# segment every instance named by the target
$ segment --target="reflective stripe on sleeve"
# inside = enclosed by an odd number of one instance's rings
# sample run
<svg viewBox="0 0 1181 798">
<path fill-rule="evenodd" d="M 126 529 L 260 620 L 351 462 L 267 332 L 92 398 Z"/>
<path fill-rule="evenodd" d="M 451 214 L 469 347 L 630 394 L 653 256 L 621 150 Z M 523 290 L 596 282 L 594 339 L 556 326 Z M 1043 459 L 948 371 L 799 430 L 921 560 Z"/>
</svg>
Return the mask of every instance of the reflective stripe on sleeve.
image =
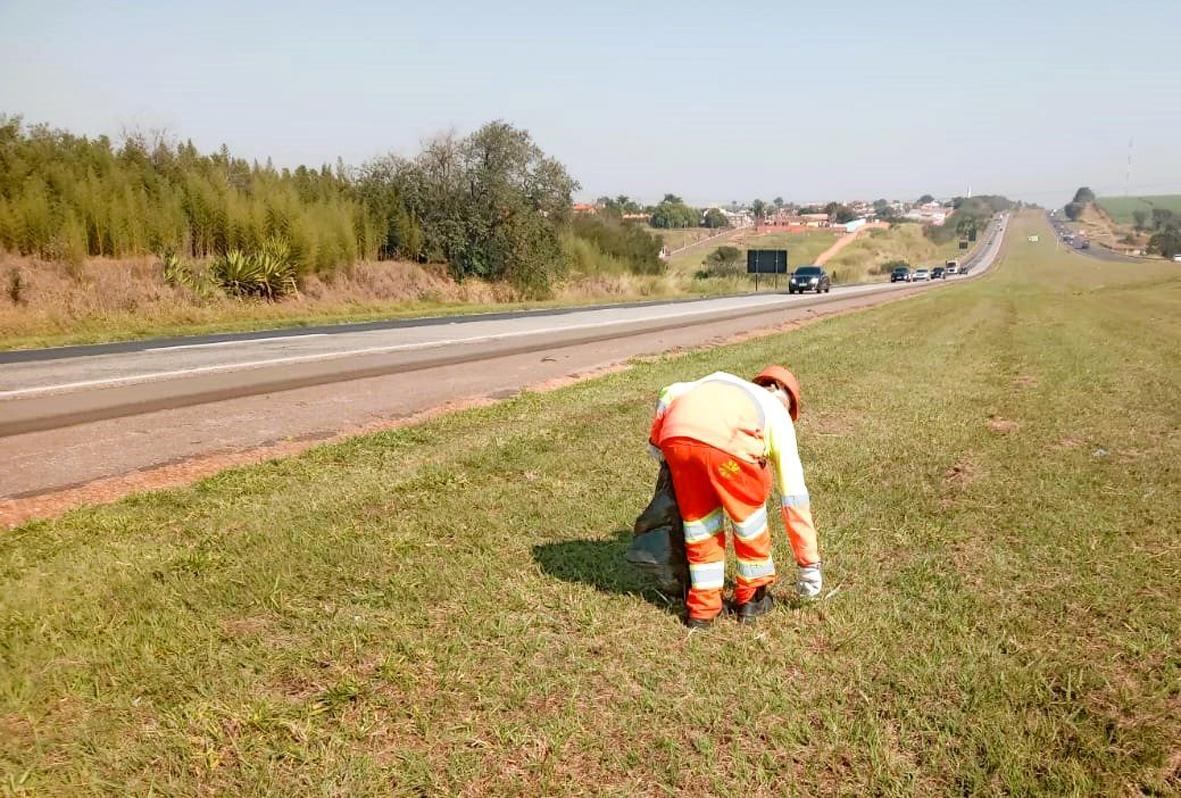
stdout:
<svg viewBox="0 0 1181 798">
<path fill-rule="evenodd" d="M 725 561 L 719 561 L 714 563 L 689 563 L 691 584 L 694 589 L 721 589 L 724 584 Z"/>
<path fill-rule="evenodd" d="M 781 504 L 784 507 L 795 507 L 806 506 L 810 504 L 810 498 L 808 493 L 803 494 L 785 495 L 782 497 Z"/>
</svg>

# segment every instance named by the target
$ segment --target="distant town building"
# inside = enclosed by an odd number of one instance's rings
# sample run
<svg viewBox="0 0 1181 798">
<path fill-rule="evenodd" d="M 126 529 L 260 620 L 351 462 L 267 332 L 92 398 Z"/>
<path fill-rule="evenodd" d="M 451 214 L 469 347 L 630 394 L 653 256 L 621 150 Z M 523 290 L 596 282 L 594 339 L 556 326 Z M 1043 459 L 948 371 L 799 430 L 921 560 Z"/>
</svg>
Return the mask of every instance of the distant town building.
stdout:
<svg viewBox="0 0 1181 798">
<path fill-rule="evenodd" d="M 745 227 L 753 225 L 754 221 L 752 215 L 746 209 L 730 210 L 724 207 L 714 206 L 726 217 L 728 224 L 732 227 Z"/>
<path fill-rule="evenodd" d="M 930 202 L 915 207 L 905 213 L 903 218 L 927 225 L 942 226 L 949 214 L 949 210 L 937 202 Z"/>
<path fill-rule="evenodd" d="M 826 228 L 830 226 L 831 222 L 827 213 L 809 213 L 798 216 L 803 224 L 808 227 L 819 228 Z"/>
</svg>

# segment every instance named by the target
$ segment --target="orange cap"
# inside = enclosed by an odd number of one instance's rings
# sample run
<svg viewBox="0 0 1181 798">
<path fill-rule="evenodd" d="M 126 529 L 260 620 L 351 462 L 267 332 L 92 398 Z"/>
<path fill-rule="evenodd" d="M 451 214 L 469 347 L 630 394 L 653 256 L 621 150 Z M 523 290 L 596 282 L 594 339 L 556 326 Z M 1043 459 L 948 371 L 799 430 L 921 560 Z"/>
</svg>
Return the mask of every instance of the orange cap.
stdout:
<svg viewBox="0 0 1181 798">
<path fill-rule="evenodd" d="M 772 383 L 777 383 L 781 385 L 792 399 L 790 413 L 793 421 L 798 420 L 801 403 L 801 394 L 799 382 L 793 373 L 783 366 L 771 365 L 765 368 L 751 380 L 756 384 L 765 385 Z"/>
</svg>

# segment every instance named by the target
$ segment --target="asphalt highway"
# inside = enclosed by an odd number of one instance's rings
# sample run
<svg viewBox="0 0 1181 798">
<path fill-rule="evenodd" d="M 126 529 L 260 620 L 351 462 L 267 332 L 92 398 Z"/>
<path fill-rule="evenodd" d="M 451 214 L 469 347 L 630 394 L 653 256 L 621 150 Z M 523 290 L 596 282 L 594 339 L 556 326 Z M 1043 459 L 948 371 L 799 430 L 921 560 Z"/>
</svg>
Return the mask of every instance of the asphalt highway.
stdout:
<svg viewBox="0 0 1181 798">
<path fill-rule="evenodd" d="M 16 352 L 0 355 L 0 437 L 175 407 L 388 374 L 393 374 L 581 343 L 600 341 L 756 315 L 764 319 L 777 311 L 911 289 L 914 284 L 875 284 L 834 286 L 830 295 L 790 295 L 778 292 L 689 301 L 627 304 L 555 311 L 506 313 L 233 335 Z M 1004 235 L 1004 217 L 987 228 L 984 242 L 965 263 L 973 276 L 984 272 L 994 261 Z M 964 278 L 931 282 L 932 287 Z"/>
<path fill-rule="evenodd" d="M 1115 252 L 1101 245 L 1092 243 L 1085 249 L 1077 247 L 1068 237 L 1075 235 L 1060 219 L 1047 215 L 1050 224 L 1055 233 L 1057 242 L 1060 246 L 1078 255 L 1104 261 L 1123 263 L 1134 263 L 1141 262 L 1141 259 Z"/>
</svg>

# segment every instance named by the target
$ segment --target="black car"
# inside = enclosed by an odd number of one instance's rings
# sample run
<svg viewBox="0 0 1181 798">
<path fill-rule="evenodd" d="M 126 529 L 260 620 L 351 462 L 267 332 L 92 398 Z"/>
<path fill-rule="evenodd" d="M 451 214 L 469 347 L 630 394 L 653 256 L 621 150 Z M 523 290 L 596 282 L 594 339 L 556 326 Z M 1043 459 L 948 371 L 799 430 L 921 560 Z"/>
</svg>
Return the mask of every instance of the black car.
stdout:
<svg viewBox="0 0 1181 798">
<path fill-rule="evenodd" d="M 930 275 L 932 280 L 937 279 L 946 279 L 946 274 L 945 267 L 937 266 L 932 269 Z"/>
<path fill-rule="evenodd" d="M 818 266 L 801 266 L 792 274 L 789 283 L 789 293 L 805 292 L 810 290 L 827 293 L 831 288 L 831 278 L 823 268 Z"/>
<path fill-rule="evenodd" d="M 910 268 L 904 267 L 897 267 L 892 270 L 890 278 L 890 282 L 892 283 L 900 281 L 910 282 L 912 277 Z"/>
</svg>

